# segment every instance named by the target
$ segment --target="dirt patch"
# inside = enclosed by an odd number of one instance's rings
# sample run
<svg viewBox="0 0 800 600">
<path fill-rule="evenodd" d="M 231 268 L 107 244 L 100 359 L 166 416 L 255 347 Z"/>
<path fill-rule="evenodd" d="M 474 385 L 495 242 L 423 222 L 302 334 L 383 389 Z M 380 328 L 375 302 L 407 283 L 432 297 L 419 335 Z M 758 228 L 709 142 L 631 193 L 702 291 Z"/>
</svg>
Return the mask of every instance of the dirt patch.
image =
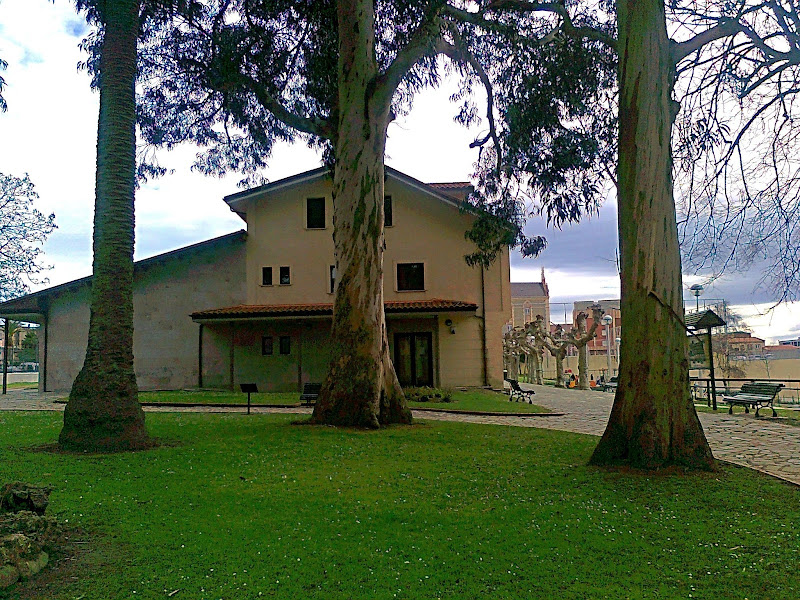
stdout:
<svg viewBox="0 0 800 600">
<path fill-rule="evenodd" d="M 120 563 L 120 555 L 119 548 L 104 536 L 89 533 L 82 529 L 72 529 L 66 531 L 49 550 L 50 559 L 48 565 L 35 577 L 29 580 L 19 582 L 4 592 L 0 590 L 0 600 L 38 600 L 63 596 L 76 597 L 68 592 L 83 580 L 90 579 L 99 571 L 113 568 Z"/>
</svg>

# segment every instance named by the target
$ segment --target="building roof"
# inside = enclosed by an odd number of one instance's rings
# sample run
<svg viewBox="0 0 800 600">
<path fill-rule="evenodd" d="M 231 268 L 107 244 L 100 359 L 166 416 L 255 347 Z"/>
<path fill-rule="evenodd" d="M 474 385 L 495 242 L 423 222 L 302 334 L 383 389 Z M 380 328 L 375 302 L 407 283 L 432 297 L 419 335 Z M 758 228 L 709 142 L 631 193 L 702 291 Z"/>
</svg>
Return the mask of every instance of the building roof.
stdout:
<svg viewBox="0 0 800 600">
<path fill-rule="evenodd" d="M 45 311 L 44 301 L 53 295 L 73 290 L 91 283 L 92 276 L 88 276 L 48 288 L 7 301 L 0 304 L 0 315 L 8 316 L 41 314 Z M 245 240 L 247 235 L 246 231 L 241 230 L 224 235 L 133 262 L 135 272 L 166 260 L 178 258 L 197 251 L 208 250 L 227 243 Z"/>
<path fill-rule="evenodd" d="M 241 216 L 241 211 L 236 208 L 243 201 L 264 193 L 272 193 L 288 187 L 330 177 L 330 171 L 326 166 L 301 173 L 259 186 L 228 195 L 223 198 L 232 210 Z M 453 190 L 461 190 L 472 185 L 460 182 L 454 183 L 427 184 L 388 166 L 385 167 L 387 177 L 400 181 L 432 197 L 458 208 L 462 206 L 460 200 L 453 194 Z"/>
<path fill-rule="evenodd" d="M 547 297 L 548 295 L 543 283 L 539 282 L 518 282 L 520 283 L 511 282 L 511 297 L 514 298 L 539 297 Z"/>
<path fill-rule="evenodd" d="M 192 320 L 220 320 L 266 318 L 310 316 L 333 316 L 333 304 L 324 304 L 286 304 L 264 305 L 241 305 L 198 311 L 191 314 Z M 474 303 L 455 300 L 432 299 L 428 300 L 402 301 L 385 301 L 384 306 L 385 314 L 402 313 L 451 312 L 467 312 L 477 310 L 478 306 Z"/>
</svg>

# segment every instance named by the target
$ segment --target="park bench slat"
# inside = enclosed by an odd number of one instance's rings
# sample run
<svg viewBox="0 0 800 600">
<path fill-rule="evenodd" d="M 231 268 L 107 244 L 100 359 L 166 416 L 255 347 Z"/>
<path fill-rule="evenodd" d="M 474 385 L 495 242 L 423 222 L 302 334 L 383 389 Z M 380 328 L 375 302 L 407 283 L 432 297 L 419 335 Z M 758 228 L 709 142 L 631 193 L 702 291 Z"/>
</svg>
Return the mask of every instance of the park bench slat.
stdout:
<svg viewBox="0 0 800 600">
<path fill-rule="evenodd" d="M 760 408 L 764 407 L 768 407 L 772 409 L 773 417 L 777 416 L 773 403 L 785 384 L 761 383 L 752 382 L 743 384 L 739 392 L 723 396 L 722 400 L 729 404 L 729 414 L 733 414 L 733 406 L 739 405 L 744 407 L 747 414 L 751 407 L 756 409 L 755 417 L 759 417 Z"/>
</svg>

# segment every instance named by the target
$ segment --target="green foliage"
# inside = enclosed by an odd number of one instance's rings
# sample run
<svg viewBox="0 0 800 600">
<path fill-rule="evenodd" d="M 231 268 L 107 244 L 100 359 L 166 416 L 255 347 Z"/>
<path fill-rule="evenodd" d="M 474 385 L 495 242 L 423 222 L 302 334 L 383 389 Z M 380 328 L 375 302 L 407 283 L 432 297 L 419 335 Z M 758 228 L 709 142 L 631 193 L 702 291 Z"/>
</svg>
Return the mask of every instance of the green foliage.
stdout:
<svg viewBox="0 0 800 600">
<path fill-rule="evenodd" d="M 174 591 L 177 598 L 323 598 L 327 600 L 379 598 L 553 598 L 745 598 L 796 599 L 800 593 L 800 533 L 789 524 L 800 521 L 796 488 L 752 471 L 724 465 L 714 474 L 612 472 L 585 466 L 597 438 L 535 429 L 432 422 L 378 432 L 290 425 L 297 415 L 213 415 L 152 413 L 148 417 L 149 432 L 166 444 L 145 452 L 109 455 L 66 455 L 31 449 L 36 445 L 55 442 L 59 427 L 59 414 L 1 412 L 0 417 L 0 462 L 5 480 L 22 479 L 54 488 L 47 511 L 60 521 L 90 532 L 84 555 L 37 596 L 57 600 L 83 598 L 164 598 Z M 742 497 L 769 500 L 743 503 Z"/>
<path fill-rule="evenodd" d="M 27 174 L 21 178 L 0 173 L 0 249 L 0 300 L 5 300 L 24 294 L 28 288 L 27 283 L 41 283 L 38 275 L 49 268 L 40 262 L 41 246 L 56 227 L 54 214 L 46 216 L 32 206 L 38 196 L 30 179 Z"/>
<path fill-rule="evenodd" d="M 414 387 L 404 388 L 404 393 L 408 402 L 412 402 L 423 403 L 427 402 L 440 403 L 448 403 L 452 401 L 454 390 L 450 388 L 441 389 L 424 386 L 422 387 Z"/>
</svg>

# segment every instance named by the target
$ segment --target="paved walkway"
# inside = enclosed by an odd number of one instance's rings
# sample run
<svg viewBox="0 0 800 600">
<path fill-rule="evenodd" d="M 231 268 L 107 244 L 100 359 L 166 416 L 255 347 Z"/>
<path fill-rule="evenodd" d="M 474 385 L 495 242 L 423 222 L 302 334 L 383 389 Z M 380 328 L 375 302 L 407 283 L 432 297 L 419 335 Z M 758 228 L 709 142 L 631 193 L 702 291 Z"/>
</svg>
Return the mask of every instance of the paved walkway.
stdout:
<svg viewBox="0 0 800 600">
<path fill-rule="evenodd" d="M 738 412 L 732 415 L 721 409 L 718 414 L 700 413 L 700 418 L 713 453 L 717 458 L 757 470 L 800 485 L 800 427 L 789 426 L 776 419 L 765 418 L 755 419 L 752 412 L 748 415 Z M 563 390 L 545 386 L 526 386 L 536 390 L 535 403 L 565 415 L 545 417 L 484 416 L 453 414 L 442 412 L 415 412 L 417 418 L 512 426 L 546 428 L 599 436 L 604 431 L 613 400 L 613 394 L 591 391 Z M 11 391 L 4 397 L 0 396 L 0 410 L 63 410 L 64 405 L 53 403 L 64 395 L 41 394 L 31 391 Z M 192 408 L 146 407 L 146 411 L 159 412 L 224 412 L 241 411 L 241 408 Z M 256 412 L 309 413 L 308 408 L 275 409 L 253 409 Z"/>
</svg>

